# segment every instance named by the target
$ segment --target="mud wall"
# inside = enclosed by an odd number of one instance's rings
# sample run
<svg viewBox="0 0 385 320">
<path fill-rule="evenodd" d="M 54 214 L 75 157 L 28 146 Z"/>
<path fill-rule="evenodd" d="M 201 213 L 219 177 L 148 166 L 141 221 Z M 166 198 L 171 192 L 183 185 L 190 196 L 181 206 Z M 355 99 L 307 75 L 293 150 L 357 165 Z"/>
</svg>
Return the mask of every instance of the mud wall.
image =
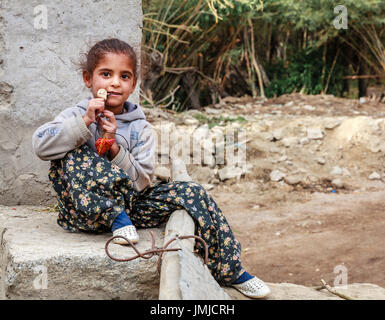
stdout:
<svg viewBox="0 0 385 320">
<path fill-rule="evenodd" d="M 0 204 L 8 205 L 25 204 L 42 204 L 54 201 L 52 192 L 48 182 L 47 171 L 49 167 L 49 162 L 42 161 L 32 152 L 31 137 L 36 128 L 66 108 L 72 106 L 90 94 L 83 84 L 81 76 L 73 62 L 78 61 L 81 53 L 86 51 L 91 43 L 109 37 L 117 37 L 130 43 L 138 54 L 140 49 L 142 21 L 142 8 L 140 0 L 118 0 L 102 1 L 98 0 L 82 1 L 70 1 L 48 0 L 43 1 L 11 0 L 0 0 Z M 138 99 L 138 87 L 132 99 L 136 103 Z"/>
</svg>

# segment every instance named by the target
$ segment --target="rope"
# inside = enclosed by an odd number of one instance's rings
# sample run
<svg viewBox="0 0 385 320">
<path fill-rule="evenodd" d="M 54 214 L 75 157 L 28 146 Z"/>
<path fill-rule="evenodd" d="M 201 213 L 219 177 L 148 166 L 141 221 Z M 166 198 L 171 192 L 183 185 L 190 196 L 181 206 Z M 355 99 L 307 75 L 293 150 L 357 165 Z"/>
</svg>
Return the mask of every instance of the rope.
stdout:
<svg viewBox="0 0 385 320">
<path fill-rule="evenodd" d="M 125 262 L 130 261 L 136 259 L 140 257 L 144 259 L 149 259 L 155 255 L 159 255 L 157 264 L 158 272 L 160 275 L 162 257 L 164 252 L 169 252 L 181 250 L 181 248 L 167 248 L 172 242 L 178 239 L 184 240 L 182 239 L 194 238 L 202 242 L 205 249 L 204 263 L 207 265 L 208 259 L 208 247 L 205 241 L 200 237 L 195 235 L 177 236 L 171 239 L 161 248 L 155 248 L 155 238 L 153 232 L 149 231 L 152 238 L 152 245 L 151 249 L 147 250 L 143 253 L 140 252 L 131 241 L 123 236 L 117 235 L 119 236 L 114 236 L 108 239 L 105 245 L 105 251 L 108 257 L 113 260 L 119 262 Z M 122 238 L 127 241 L 129 245 L 133 248 L 137 255 L 132 257 L 126 258 L 120 259 L 122 258 L 117 258 L 111 255 L 108 249 L 110 242 L 116 238 Z"/>
</svg>

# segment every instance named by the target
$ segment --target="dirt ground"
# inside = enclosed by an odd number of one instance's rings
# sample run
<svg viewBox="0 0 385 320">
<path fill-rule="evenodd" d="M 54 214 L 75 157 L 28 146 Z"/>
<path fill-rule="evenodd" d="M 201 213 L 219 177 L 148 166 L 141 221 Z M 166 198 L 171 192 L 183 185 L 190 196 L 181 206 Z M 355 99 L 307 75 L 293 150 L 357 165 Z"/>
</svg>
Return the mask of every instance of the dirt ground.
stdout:
<svg viewBox="0 0 385 320">
<path fill-rule="evenodd" d="M 224 116 L 243 116 L 246 120 L 236 127 L 246 128 L 248 140 L 247 157 L 249 168 L 241 177 L 220 181 L 216 170 L 212 175 L 205 171 L 200 175 L 189 167 L 189 174 L 200 183 L 211 186 L 210 192 L 226 216 L 234 233 L 242 245 L 242 260 L 245 268 L 265 281 L 275 283 L 286 282 L 310 286 L 319 286 L 321 278 L 331 285 L 340 279 L 344 268 L 348 283 L 370 283 L 385 287 L 385 178 L 385 125 L 382 121 L 385 114 L 385 104 L 367 99 L 363 101 L 338 98 L 328 95 L 309 96 L 298 94 L 292 94 L 273 99 L 230 98 L 220 104 L 206 108 L 205 116 Z M 283 179 L 273 180 L 271 172 L 278 169 L 285 174 Z M 322 131 L 322 136 L 312 137 L 307 129 L 316 127 Z M 183 126 L 183 118 L 169 114 L 169 120 Z"/>
<path fill-rule="evenodd" d="M 211 193 L 223 210 L 237 238 L 242 243 L 242 259 L 245 269 L 268 282 L 286 282 L 310 286 L 318 286 L 322 278 L 332 286 L 337 276 L 341 274 L 341 269 L 334 270 L 336 266 L 342 265 L 347 268 L 347 283 L 372 283 L 385 287 L 385 260 L 384 239 L 385 221 L 384 217 L 385 199 L 385 191 L 365 193 L 345 194 L 335 194 L 315 193 L 311 195 L 289 194 L 282 193 L 282 197 L 287 200 L 278 202 L 267 195 L 256 197 L 249 183 L 240 183 L 233 187 L 219 187 Z M 263 204 L 262 210 L 254 207 Z"/>
</svg>

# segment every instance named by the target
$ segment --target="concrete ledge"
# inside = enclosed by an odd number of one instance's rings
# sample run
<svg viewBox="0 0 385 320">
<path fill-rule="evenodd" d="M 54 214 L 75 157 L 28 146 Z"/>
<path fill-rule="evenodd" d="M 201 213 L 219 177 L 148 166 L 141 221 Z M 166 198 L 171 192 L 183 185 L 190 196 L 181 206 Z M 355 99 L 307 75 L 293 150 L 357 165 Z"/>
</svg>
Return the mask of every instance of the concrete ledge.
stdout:
<svg viewBox="0 0 385 320">
<path fill-rule="evenodd" d="M 105 243 L 112 234 L 93 235 L 78 233 L 74 234 L 63 231 L 56 223 L 56 213 L 43 211 L 44 207 L 37 207 L 17 206 L 14 211 L 12 207 L 0 206 L 0 299 L 133 299 L 158 299 L 159 285 L 159 276 L 157 272 L 157 255 L 147 260 L 139 258 L 129 262 L 116 262 L 107 257 L 104 250 Z M 324 289 L 319 291 L 308 287 L 289 283 L 268 283 L 272 291 L 267 300 L 330 300 L 341 299 Z M 337 290 L 356 299 L 385 300 L 385 289 L 377 285 L 364 283 L 348 284 L 347 289 Z M 134 250 L 128 247 L 110 244 L 110 253 L 119 258 L 127 258 L 135 255 Z M 140 251 L 145 251 L 151 247 L 151 237 L 148 229 L 138 229 L 141 239 L 137 246 Z M 233 288 L 222 287 L 230 298 L 236 300 L 245 300 L 249 299 Z M 161 247 L 164 239 L 163 228 L 150 229 L 154 232 L 157 247 Z M 179 280 L 174 273 L 172 279 L 179 285 Z M 176 263 L 180 268 L 180 259 L 178 255 Z M 206 299 L 201 295 L 197 300 Z M 5 227 L 7 232 L 2 234 Z M 163 259 L 162 270 L 165 266 Z"/>
<path fill-rule="evenodd" d="M 160 281 L 159 296 L 159 300 L 218 300 L 226 300 L 231 298 L 217 283 L 207 267 L 201 263 L 199 258 L 192 253 L 194 248 L 195 239 L 186 239 L 175 241 L 170 244 L 169 248 L 178 247 L 183 249 L 177 252 L 168 252 L 164 254 L 162 265 Z M 184 210 L 177 210 L 171 214 L 166 226 L 165 233 L 164 245 L 171 239 L 179 236 L 194 235 L 195 231 L 195 225 L 193 220 L 189 214 Z M 171 174 L 173 181 L 193 181 L 188 174 L 184 162 L 178 158 L 172 158 Z"/>
<path fill-rule="evenodd" d="M 159 300 L 182 300 L 182 295 L 179 281 L 181 273 L 180 268 L 180 259 L 177 252 L 166 252 L 163 257 L 160 280 L 159 295 Z M 165 245 L 168 241 L 177 236 L 190 235 L 194 235 L 195 228 L 193 219 L 188 214 L 185 210 L 175 210 L 170 216 L 165 229 L 165 236 L 163 245 Z M 172 158 L 171 173 L 173 181 L 192 181 L 183 162 L 177 158 Z M 186 239 L 171 243 L 168 248 L 174 248 L 182 246 L 191 251 L 194 249 L 195 239 Z"/>
<path fill-rule="evenodd" d="M 158 299 L 159 277 L 157 270 L 157 255 L 147 260 L 140 258 L 127 262 L 118 262 L 111 260 L 106 254 L 104 249 L 106 241 L 113 235 L 109 233 L 97 235 L 82 233 L 69 233 L 60 228 L 56 223 L 57 212 L 43 212 L 43 207 L 36 207 L 18 206 L 15 211 L 10 207 L 0 206 L 0 236 L 2 228 L 6 228 L 0 254 L 0 299 Z M 128 246 L 122 246 L 110 243 L 109 250 L 112 255 L 119 258 L 127 258 L 136 255 L 133 249 Z M 141 239 L 136 247 L 142 252 L 151 248 L 151 237 L 148 229 L 138 229 Z M 164 239 L 161 228 L 153 228 L 157 248 L 161 247 Z"/>
<path fill-rule="evenodd" d="M 289 283 L 267 283 L 271 290 L 271 294 L 264 300 L 345 300 L 329 292 L 326 289 L 318 290 L 301 285 Z M 337 291 L 358 300 L 385 300 L 385 289 L 375 284 L 363 283 L 354 283 L 346 285 L 346 288 L 336 288 Z M 226 287 L 225 290 L 233 300 L 251 300 L 233 288 Z"/>
</svg>

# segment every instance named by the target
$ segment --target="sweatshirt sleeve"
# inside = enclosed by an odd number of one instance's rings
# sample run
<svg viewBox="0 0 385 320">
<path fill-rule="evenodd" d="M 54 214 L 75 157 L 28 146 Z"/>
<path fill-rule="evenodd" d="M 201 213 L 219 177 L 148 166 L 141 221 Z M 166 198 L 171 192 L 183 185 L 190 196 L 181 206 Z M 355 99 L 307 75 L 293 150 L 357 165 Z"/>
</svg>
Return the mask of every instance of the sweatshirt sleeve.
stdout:
<svg viewBox="0 0 385 320">
<path fill-rule="evenodd" d="M 120 149 L 118 154 L 110 161 L 123 169 L 130 177 L 136 190 L 141 191 L 150 186 L 153 178 L 155 146 L 155 137 L 151 126 L 148 122 L 140 132 L 138 142 L 132 149 L 130 152 L 121 145 L 119 145 Z"/>
<path fill-rule="evenodd" d="M 54 160 L 63 158 L 68 152 L 83 144 L 92 137 L 92 134 L 84 123 L 81 112 L 78 108 L 70 108 L 61 112 L 53 121 L 45 123 L 34 132 L 32 139 L 32 146 L 35 153 L 41 160 Z"/>
</svg>

